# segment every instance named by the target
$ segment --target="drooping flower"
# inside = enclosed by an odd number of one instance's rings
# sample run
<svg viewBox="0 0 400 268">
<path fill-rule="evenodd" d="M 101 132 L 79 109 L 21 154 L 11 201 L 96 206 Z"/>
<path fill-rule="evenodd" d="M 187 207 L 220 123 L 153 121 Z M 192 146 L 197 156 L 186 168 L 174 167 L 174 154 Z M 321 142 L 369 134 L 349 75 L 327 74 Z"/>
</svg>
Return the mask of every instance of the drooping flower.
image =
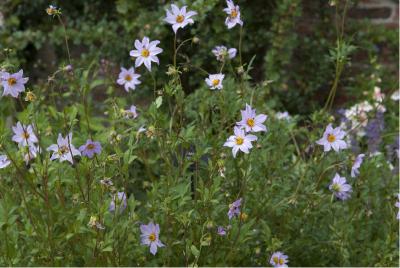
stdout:
<svg viewBox="0 0 400 268">
<path fill-rule="evenodd" d="M 101 145 L 100 143 L 96 141 L 93 141 L 90 139 L 89 138 L 85 144 L 79 147 L 79 150 L 83 156 L 87 156 L 89 158 L 94 158 L 92 157 L 96 154 L 100 154 L 102 149 Z"/>
<path fill-rule="evenodd" d="M 26 150 L 24 154 L 24 159 L 27 166 L 29 162 L 37 157 L 37 154 L 41 153 L 41 148 L 38 146 L 32 144 L 26 147 Z"/>
<path fill-rule="evenodd" d="M 278 252 L 273 253 L 273 254 L 270 259 L 270 264 L 275 267 L 289 267 L 287 266 L 288 260 L 288 256 L 283 253 L 278 251 Z"/>
<path fill-rule="evenodd" d="M 232 152 L 234 157 L 236 157 L 236 155 L 239 150 L 247 154 L 249 153 L 249 148 L 250 150 L 253 146 L 251 142 L 257 140 L 257 136 L 250 134 L 246 134 L 244 130 L 238 127 L 234 127 L 234 135 L 230 136 L 224 144 L 224 146 L 228 147 L 232 147 Z"/>
<path fill-rule="evenodd" d="M 227 0 L 226 2 L 228 7 L 223 10 L 228 16 L 225 21 L 225 24 L 228 28 L 229 29 L 233 28 L 236 24 L 243 25 L 243 21 L 240 18 L 240 13 L 239 6 L 234 4 L 232 0 Z"/>
<path fill-rule="evenodd" d="M 365 154 L 359 154 L 356 158 L 351 169 L 351 177 L 355 177 L 359 175 L 359 169 L 363 161 L 363 159 L 365 156 Z"/>
<path fill-rule="evenodd" d="M 172 25 L 173 31 L 176 33 L 179 28 L 183 29 L 186 25 L 195 23 L 191 17 L 198 14 L 194 11 L 186 11 L 187 7 L 188 6 L 182 6 L 184 7 L 180 8 L 174 4 L 171 4 L 171 10 L 166 9 L 166 18 L 163 20 Z"/>
<path fill-rule="evenodd" d="M 345 135 L 345 134 L 344 130 L 343 132 L 340 127 L 338 127 L 334 129 L 332 128 L 332 124 L 329 124 L 326 128 L 322 138 L 316 142 L 317 144 L 325 146 L 324 147 L 324 151 L 327 152 L 331 150 L 332 148 L 337 152 L 342 149 L 346 149 L 347 148 L 347 144 L 346 143 L 343 139 Z"/>
<path fill-rule="evenodd" d="M 349 198 L 352 191 L 352 186 L 346 183 L 346 178 L 344 177 L 340 177 L 340 175 L 336 173 L 333 179 L 331 184 L 329 186 L 329 190 L 331 190 L 336 197 L 341 200 L 345 200 Z"/>
<path fill-rule="evenodd" d="M 245 110 L 241 110 L 242 120 L 239 122 L 237 122 L 237 125 L 244 128 L 246 132 L 256 132 L 265 131 L 266 133 L 267 129 L 266 126 L 263 124 L 267 118 L 267 116 L 263 114 L 256 115 L 256 110 L 251 107 L 250 105 L 246 104 L 246 106 Z"/>
<path fill-rule="evenodd" d="M 33 130 L 33 129 L 32 125 L 28 125 L 26 126 L 20 123 L 20 122 L 16 122 L 18 123 L 14 126 L 12 128 L 14 135 L 11 139 L 15 142 L 20 146 L 28 146 L 38 142 L 38 140 Z"/>
<path fill-rule="evenodd" d="M 240 214 L 240 208 L 242 200 L 242 198 L 239 198 L 239 199 L 235 201 L 229 205 L 229 209 L 227 215 L 228 213 L 228 218 L 230 219 L 235 216 L 239 216 Z"/>
<path fill-rule="evenodd" d="M 123 112 L 123 116 L 124 114 L 125 118 L 130 119 L 135 119 L 138 115 L 136 110 L 136 106 L 134 105 L 133 105 L 129 108 L 131 109 L 125 110 Z"/>
<path fill-rule="evenodd" d="M 225 236 L 226 234 L 226 229 L 222 226 L 218 226 L 217 229 L 217 234 L 221 236 Z"/>
<path fill-rule="evenodd" d="M 29 79 L 30 78 L 24 77 L 23 76 L 23 71 L 22 68 L 19 72 L 12 74 L 11 74 L 7 72 L 3 72 L 1 76 L 1 83 L 4 89 L 3 94 L 3 96 L 10 95 L 15 98 L 17 98 L 19 94 L 20 93 L 25 91 L 25 85 Z"/>
<path fill-rule="evenodd" d="M 155 223 L 151 222 L 147 225 L 143 224 L 140 226 L 141 234 L 141 244 L 144 245 L 149 246 L 151 254 L 155 255 L 157 252 L 158 247 L 163 247 L 165 246 L 159 239 L 160 228 L 158 224 L 153 224 Z"/>
<path fill-rule="evenodd" d="M 46 151 L 53 151 L 53 153 L 50 159 L 50 160 L 59 159 L 61 163 L 62 162 L 66 160 L 73 164 L 73 156 L 81 156 L 80 152 L 76 149 L 72 143 L 72 133 L 69 133 L 64 139 L 61 134 L 58 135 L 57 144 L 53 144 L 48 147 Z"/>
<path fill-rule="evenodd" d="M 205 81 L 210 88 L 210 89 L 214 90 L 217 89 L 219 90 L 223 88 L 223 86 L 222 82 L 224 78 L 224 74 L 220 74 L 222 73 L 218 74 L 210 74 L 208 78 L 205 79 Z"/>
<path fill-rule="evenodd" d="M 151 71 L 151 63 L 154 62 L 158 64 L 159 64 L 159 60 L 157 56 L 155 56 L 159 54 L 164 50 L 156 46 L 161 42 L 157 40 L 155 41 L 150 41 L 148 37 L 145 37 L 141 40 L 143 41 L 135 40 L 134 45 L 136 49 L 130 51 L 130 56 L 136 58 L 135 63 L 135 67 L 139 67 L 140 66 L 144 63 L 145 67 L 150 71 Z"/>
<path fill-rule="evenodd" d="M 8 164 L 9 166 L 11 162 L 6 155 L 0 155 L 0 169 L 2 169 L 8 166 Z"/>
<path fill-rule="evenodd" d="M 111 212 L 115 212 L 113 211 L 117 210 L 122 213 L 126 208 L 127 206 L 127 200 L 125 192 L 119 192 L 116 194 L 114 194 L 109 206 L 109 211 Z"/>
<path fill-rule="evenodd" d="M 291 117 L 287 111 L 283 111 L 285 112 L 277 112 L 275 115 L 277 119 L 282 120 L 289 120 Z"/>
<path fill-rule="evenodd" d="M 222 62 L 223 61 L 228 57 L 229 59 L 233 59 L 236 56 L 237 50 L 234 48 L 227 49 L 227 47 L 220 45 L 222 46 L 216 46 L 212 51 L 212 53 L 216 56 L 217 60 Z"/>
<path fill-rule="evenodd" d="M 136 74 L 134 68 L 132 67 L 128 69 L 126 69 L 123 67 L 121 67 L 121 71 L 119 74 L 119 76 L 117 82 L 119 85 L 123 85 L 126 91 L 129 92 L 130 89 L 135 90 L 136 86 L 142 82 L 137 79 L 141 76 L 138 74 Z"/>
</svg>

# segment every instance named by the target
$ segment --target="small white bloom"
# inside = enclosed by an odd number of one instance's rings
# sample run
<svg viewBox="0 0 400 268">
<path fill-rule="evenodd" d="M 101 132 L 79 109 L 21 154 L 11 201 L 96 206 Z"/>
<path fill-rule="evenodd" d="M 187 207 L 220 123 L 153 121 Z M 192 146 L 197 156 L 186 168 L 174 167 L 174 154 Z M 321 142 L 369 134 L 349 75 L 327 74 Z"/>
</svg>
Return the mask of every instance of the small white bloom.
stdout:
<svg viewBox="0 0 400 268">
<path fill-rule="evenodd" d="M 228 28 L 229 29 L 233 28 L 236 24 L 243 25 L 243 21 L 240 18 L 240 13 L 239 6 L 234 4 L 232 0 L 226 0 L 227 6 L 228 7 L 223 10 L 228 16 L 225 21 L 225 23 Z"/>
<path fill-rule="evenodd" d="M 11 128 L 13 129 L 14 135 L 11 139 L 15 142 L 20 146 L 24 146 L 33 145 L 33 144 L 38 142 L 38 140 L 35 134 L 34 134 L 32 125 L 30 125 L 26 126 L 17 121 L 17 124 Z"/>
<path fill-rule="evenodd" d="M 193 11 L 186 11 L 187 6 L 182 6 L 184 7 L 180 8 L 174 4 L 171 4 L 171 10 L 166 9 L 166 18 L 163 20 L 172 25 L 173 31 L 176 33 L 179 28 L 183 28 L 188 24 L 193 24 L 194 22 L 192 18 L 191 17 L 195 15 L 197 15 L 197 13 Z"/>
<path fill-rule="evenodd" d="M 277 119 L 282 120 L 290 120 L 291 118 L 291 117 L 287 111 L 283 111 L 285 112 L 277 112 L 275 116 L 276 116 Z"/>
<path fill-rule="evenodd" d="M 250 150 L 253 146 L 251 142 L 256 141 L 257 137 L 254 135 L 250 134 L 246 135 L 245 131 L 242 129 L 238 127 L 234 127 L 234 135 L 230 136 L 224 144 L 224 146 L 228 147 L 232 147 L 232 152 L 234 157 L 236 157 L 236 155 L 239 150 L 247 154 L 249 153 L 249 148 Z"/>
<path fill-rule="evenodd" d="M 256 110 L 251 107 L 250 105 L 246 104 L 246 106 L 245 110 L 241 110 L 242 119 L 240 122 L 236 122 L 238 126 L 244 128 L 246 132 L 250 132 L 250 131 L 254 132 L 258 132 L 262 131 L 266 132 L 267 130 L 266 126 L 263 124 L 267 118 L 267 115 L 262 114 L 256 115 Z"/>
<path fill-rule="evenodd" d="M 400 99 L 400 90 L 396 90 L 391 96 L 391 99 L 395 101 L 399 101 Z"/>
<path fill-rule="evenodd" d="M 381 89 L 380 88 L 375 86 L 374 89 L 373 99 L 378 102 L 382 102 L 385 96 L 385 94 L 383 93 L 381 93 Z"/>
<path fill-rule="evenodd" d="M 134 47 L 135 45 L 136 50 L 131 50 L 130 52 L 130 56 L 136 58 L 135 63 L 135 67 L 139 67 L 140 66 L 144 63 L 145 67 L 150 71 L 151 71 L 151 63 L 154 62 L 158 64 L 159 64 L 159 60 L 157 56 L 155 56 L 159 54 L 164 50 L 156 46 L 161 42 L 157 40 L 155 41 L 150 41 L 148 37 L 144 37 L 141 42 L 139 40 L 135 40 Z"/>
<path fill-rule="evenodd" d="M 126 69 L 123 67 L 121 67 L 121 71 L 119 74 L 119 76 L 117 82 L 120 85 L 124 85 L 125 90 L 129 93 L 129 89 L 135 90 L 136 86 L 142 82 L 137 79 L 141 76 L 138 74 L 136 74 L 134 68 L 132 67 L 128 69 Z"/>
<path fill-rule="evenodd" d="M 10 95 L 15 98 L 17 98 L 19 94 L 20 93 L 25 91 L 25 85 L 29 79 L 30 78 L 23 77 L 23 72 L 22 68 L 19 72 L 12 74 L 11 74 L 7 72 L 2 72 L 0 77 L 1 83 L 4 89 L 3 94 L 3 96 Z"/>
<path fill-rule="evenodd" d="M 6 155 L 0 155 L 0 169 L 2 169 L 8 166 L 8 164 L 9 166 L 11 162 Z"/>
<path fill-rule="evenodd" d="M 80 151 L 76 149 L 72 143 L 72 133 L 68 133 L 70 134 L 64 138 L 63 138 L 61 134 L 58 135 L 57 144 L 50 145 L 47 149 L 47 151 L 53 151 L 53 153 L 50 159 L 50 160 L 59 159 L 61 163 L 62 162 L 66 160 L 73 164 L 73 156 L 79 155 L 80 157 Z"/>
<path fill-rule="evenodd" d="M 227 47 L 220 45 L 222 46 L 216 46 L 212 51 L 212 52 L 216 57 L 218 61 L 224 61 L 226 57 L 227 55 L 229 59 L 233 59 L 236 55 L 237 54 L 237 50 L 234 48 L 227 49 Z"/>
<path fill-rule="evenodd" d="M 133 104 L 130 108 L 130 109 L 124 111 L 124 114 L 127 119 L 135 119 L 138 115 L 136 110 L 136 106 L 134 105 Z"/>
<path fill-rule="evenodd" d="M 218 74 L 213 74 L 209 75 L 209 77 L 205 79 L 205 81 L 210 88 L 211 89 L 216 90 L 214 89 L 219 89 L 219 90 L 223 88 L 222 82 L 224 78 L 224 74 L 220 74 L 222 73 Z"/>
<path fill-rule="evenodd" d="M 322 138 L 316 142 L 317 144 L 325 146 L 324 147 L 324 151 L 326 152 L 331 150 L 333 148 L 337 153 L 340 149 L 344 149 L 348 148 L 346 143 L 343 139 L 345 136 L 345 132 L 340 129 L 342 128 L 338 127 L 334 129 L 332 128 L 332 124 L 329 124 L 326 128 Z"/>
</svg>

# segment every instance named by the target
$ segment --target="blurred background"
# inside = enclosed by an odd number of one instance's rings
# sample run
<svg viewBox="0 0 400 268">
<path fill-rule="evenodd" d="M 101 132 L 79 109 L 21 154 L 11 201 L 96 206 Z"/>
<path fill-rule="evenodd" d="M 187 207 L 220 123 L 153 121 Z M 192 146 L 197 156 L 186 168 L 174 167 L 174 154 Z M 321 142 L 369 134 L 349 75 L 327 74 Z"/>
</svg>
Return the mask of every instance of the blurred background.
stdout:
<svg viewBox="0 0 400 268">
<path fill-rule="evenodd" d="M 165 81 L 167 66 L 172 61 L 173 33 L 170 26 L 163 22 L 165 10 L 172 1 L 156 0 L 70 0 L 66 1 L 30 0 L 1 0 L 0 5 L 0 43 L 1 61 L 6 58 L 16 66 L 20 66 L 30 78 L 31 85 L 46 82 L 49 75 L 67 64 L 66 59 L 63 30 L 56 18 L 46 15 L 45 8 L 51 4 L 61 8 L 69 39 L 74 67 L 95 63 L 99 68 L 99 75 L 109 76 L 111 80 L 116 78 L 120 67 L 134 65 L 128 54 L 133 47 L 134 40 L 147 36 L 161 41 L 161 46 L 164 50 L 160 59 L 161 64 L 157 71 L 158 81 Z M 265 81 L 273 80 L 269 88 L 273 97 L 271 105 L 278 110 L 287 110 L 292 114 L 308 114 L 324 105 L 335 75 L 335 67 L 331 50 L 335 47 L 336 35 L 335 19 L 342 19 L 334 14 L 340 0 L 235 0 L 241 9 L 244 25 L 243 58 L 246 63 L 255 55 L 253 68 L 250 74 L 255 84 L 261 84 Z M 368 0 L 348 1 L 347 16 L 345 20 L 345 39 L 354 49 L 350 55 L 350 63 L 346 67 L 341 80 L 335 104 L 336 108 L 348 103 L 355 102 L 378 86 L 388 95 L 398 89 L 398 30 L 399 8 L 397 0 Z M 190 1 L 174 1 L 179 5 L 187 4 L 189 8 L 198 12 L 194 25 L 178 32 L 178 39 L 182 41 L 188 38 L 197 37 L 199 42 L 183 47 L 179 62 L 189 62 L 206 70 L 210 73 L 216 72 L 218 65 L 211 51 L 217 44 L 238 48 L 239 28 L 228 30 L 224 24 L 225 15 L 222 10 L 226 4 L 223 0 L 194 0 Z M 185 93 L 189 94 L 203 85 L 205 79 L 190 70 L 182 75 Z M 151 79 L 143 79 L 142 87 L 151 86 Z M 97 97 L 101 100 L 104 89 L 97 90 Z M 146 89 L 137 94 L 147 95 Z"/>
</svg>

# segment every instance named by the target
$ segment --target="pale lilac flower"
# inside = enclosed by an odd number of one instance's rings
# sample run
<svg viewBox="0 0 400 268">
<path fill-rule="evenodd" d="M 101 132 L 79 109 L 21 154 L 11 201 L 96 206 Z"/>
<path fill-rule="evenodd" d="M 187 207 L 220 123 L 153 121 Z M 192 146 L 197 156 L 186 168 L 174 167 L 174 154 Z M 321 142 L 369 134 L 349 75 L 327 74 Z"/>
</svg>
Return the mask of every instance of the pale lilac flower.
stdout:
<svg viewBox="0 0 400 268">
<path fill-rule="evenodd" d="M 237 54 L 237 50 L 234 48 L 227 49 L 227 47 L 220 45 L 222 46 L 216 46 L 212 51 L 212 52 L 216 57 L 218 61 L 224 61 L 227 56 L 228 56 L 229 59 L 233 59 L 236 55 Z"/>
<path fill-rule="evenodd" d="M 142 245 L 146 245 L 150 247 L 150 251 L 154 256 L 157 252 L 157 248 L 159 247 L 163 247 L 165 246 L 159 239 L 160 228 L 158 224 L 153 224 L 155 223 L 151 222 L 147 225 L 143 224 L 140 226 L 141 234 L 141 243 Z"/>
<path fill-rule="evenodd" d="M 92 157 L 96 154 L 100 154 L 102 149 L 101 145 L 100 143 L 96 141 L 93 141 L 90 139 L 89 138 L 85 144 L 79 147 L 79 150 L 83 156 L 87 156 L 89 158 L 94 158 Z"/>
<path fill-rule="evenodd" d="M 27 147 L 25 147 L 26 150 L 24 154 L 24 159 L 27 166 L 29 162 L 37 157 L 38 154 L 42 152 L 41 151 L 40 147 L 37 146 L 32 144 Z"/>
<path fill-rule="evenodd" d="M 132 105 L 129 110 L 125 110 L 123 113 L 125 117 L 125 118 L 130 119 L 135 119 L 138 115 L 136 110 L 136 106 L 134 105 Z"/>
<path fill-rule="evenodd" d="M 208 78 L 205 79 L 205 81 L 210 88 L 211 89 L 216 90 L 214 89 L 219 89 L 219 90 L 223 88 L 223 86 L 222 82 L 224 78 L 224 74 L 220 74 L 222 73 L 218 74 L 210 74 Z"/>
<path fill-rule="evenodd" d="M 129 92 L 130 89 L 135 90 L 136 86 L 142 82 L 137 79 L 141 76 L 138 74 L 136 74 L 134 68 L 132 67 L 128 69 L 126 69 L 123 67 L 121 67 L 121 71 L 119 74 L 119 76 L 117 82 L 119 85 L 123 85 L 126 91 Z"/>
<path fill-rule="evenodd" d="M 131 50 L 130 52 L 130 56 L 136 58 L 135 63 L 135 67 L 139 67 L 140 66 L 144 63 L 145 67 L 150 71 L 151 71 L 151 63 L 154 62 L 158 64 L 159 64 L 159 60 L 157 56 L 155 56 L 159 54 L 164 50 L 156 46 L 161 42 L 157 40 L 155 41 L 150 41 L 148 37 L 144 37 L 141 42 L 139 40 L 135 40 L 134 45 L 136 49 L 137 50 Z"/>
<path fill-rule="evenodd" d="M 187 6 L 182 6 L 184 7 L 180 8 L 174 4 L 171 4 L 171 10 L 166 9 L 166 18 L 163 20 L 172 25 L 173 31 L 176 33 L 179 28 L 184 28 L 186 25 L 195 23 L 191 17 L 198 14 L 194 11 L 186 11 Z"/>
<path fill-rule="evenodd" d="M 365 156 L 365 154 L 359 154 L 356 158 L 351 169 L 351 177 L 355 177 L 359 175 L 359 169 L 363 161 L 363 159 Z"/>
<path fill-rule="evenodd" d="M 288 260 L 288 256 L 283 253 L 278 251 L 278 252 L 273 253 L 273 254 L 270 259 L 270 264 L 274 267 L 289 267 L 287 266 Z"/>
<path fill-rule="evenodd" d="M 346 183 L 346 178 L 344 177 L 340 177 L 340 175 L 336 173 L 335 177 L 333 178 L 332 182 L 329 186 L 329 190 L 331 190 L 335 196 L 341 200 L 345 200 L 349 198 L 352 191 L 352 186 Z"/>
<path fill-rule="evenodd" d="M 239 199 L 235 201 L 229 205 L 228 218 L 230 219 L 235 216 L 239 216 L 240 214 L 240 208 L 242 200 L 242 198 L 239 198 Z"/>
<path fill-rule="evenodd" d="M 126 194 L 123 192 L 119 192 L 116 194 L 114 194 L 109 206 L 109 211 L 111 212 L 115 212 L 113 211 L 118 210 L 119 212 L 123 212 L 126 209 L 127 205 L 127 201 Z"/>
<path fill-rule="evenodd" d="M 33 145 L 33 144 L 38 142 L 38 140 L 33 130 L 33 129 L 32 125 L 28 125 L 26 126 L 20 123 L 20 122 L 16 122 L 18 123 L 14 126 L 12 128 L 14 135 L 11 139 L 15 142 L 20 146 L 24 146 Z"/>
<path fill-rule="evenodd" d="M 316 142 L 317 144 L 325 146 L 324 147 L 324 151 L 326 152 L 331 150 L 333 148 L 337 153 L 340 149 L 344 149 L 348 148 L 346 143 L 343 139 L 345 135 L 345 134 L 344 130 L 343 132 L 340 127 L 338 127 L 334 129 L 332 128 L 332 124 L 329 124 L 326 128 L 322 138 Z"/>
<path fill-rule="evenodd" d="M 398 200 L 395 204 L 396 207 L 399 208 L 399 210 L 397 214 L 397 219 L 400 220 L 400 198 L 400 194 L 398 194 Z"/>
<path fill-rule="evenodd" d="M 1 83 L 4 89 L 3 94 L 3 96 L 10 95 L 15 98 L 17 98 L 19 94 L 20 93 L 25 91 L 25 85 L 29 79 L 30 78 L 24 77 L 23 76 L 23 71 L 22 68 L 19 72 L 12 74 L 11 74 L 7 72 L 3 72 L 1 76 Z"/>
<path fill-rule="evenodd" d="M 233 28 L 236 24 L 243 25 L 243 21 L 240 18 L 240 13 L 239 6 L 234 4 L 232 0 L 226 0 L 227 6 L 228 7 L 223 10 L 228 16 L 225 21 L 225 23 L 228 28 L 229 29 Z"/>
<path fill-rule="evenodd" d="M 69 133 L 64 139 L 61 134 L 58 135 L 57 144 L 53 144 L 48 147 L 46 151 L 53 151 L 53 153 L 50 159 L 50 160 L 59 159 L 61 163 L 62 162 L 66 160 L 73 164 L 73 156 L 81 156 L 80 152 L 76 149 L 72 143 L 72 133 Z"/>
<path fill-rule="evenodd" d="M 226 234 L 226 229 L 222 226 L 218 226 L 217 229 L 217 234 L 221 236 L 225 236 Z"/>
<path fill-rule="evenodd" d="M 391 96 L 391 99 L 395 101 L 399 101 L 400 99 L 400 90 L 396 90 Z"/>
<path fill-rule="evenodd" d="M 0 169 L 2 169 L 8 166 L 8 164 L 9 166 L 11 162 L 6 155 L 0 155 Z"/>
<path fill-rule="evenodd" d="M 277 112 L 275 116 L 276 116 L 277 119 L 282 120 L 289 120 L 291 117 L 287 111 L 283 111 L 285 112 Z"/>
<path fill-rule="evenodd" d="M 245 131 L 242 129 L 238 127 L 234 127 L 234 133 L 235 135 L 230 136 L 224 144 L 224 146 L 228 147 L 232 147 L 232 152 L 234 157 L 236 157 L 236 155 L 239 150 L 247 154 L 249 153 L 249 148 L 250 150 L 253 146 L 251 142 L 257 140 L 257 136 L 250 134 L 246 135 Z"/>
<path fill-rule="evenodd" d="M 241 110 L 242 120 L 239 122 L 237 122 L 237 125 L 245 129 L 246 132 L 256 132 L 265 131 L 266 133 L 267 129 L 266 126 L 263 124 L 267 118 L 267 116 L 263 114 L 256 115 L 256 110 L 251 107 L 250 105 L 246 104 L 246 106 L 245 110 Z"/>
</svg>

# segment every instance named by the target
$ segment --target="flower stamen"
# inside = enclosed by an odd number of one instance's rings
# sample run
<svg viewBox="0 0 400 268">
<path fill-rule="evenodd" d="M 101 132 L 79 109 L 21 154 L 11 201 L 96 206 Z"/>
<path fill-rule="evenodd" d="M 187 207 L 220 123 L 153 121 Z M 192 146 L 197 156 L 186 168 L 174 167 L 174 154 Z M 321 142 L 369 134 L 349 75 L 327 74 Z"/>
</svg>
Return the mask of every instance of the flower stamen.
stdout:
<svg viewBox="0 0 400 268">
<path fill-rule="evenodd" d="M 241 137 L 236 137 L 236 144 L 238 145 L 242 145 L 244 141 L 245 140 Z"/>
<path fill-rule="evenodd" d="M 150 55 L 150 51 L 147 49 L 142 49 L 141 54 L 142 56 L 146 58 Z"/>
<path fill-rule="evenodd" d="M 336 139 L 335 135 L 331 134 L 328 134 L 327 138 L 328 142 L 332 143 L 332 141 L 333 143 Z"/>
<path fill-rule="evenodd" d="M 176 18 L 176 22 L 178 23 L 182 23 L 184 20 L 184 16 L 182 15 L 178 15 Z"/>
<path fill-rule="evenodd" d="M 16 78 L 12 77 L 9 77 L 7 81 L 9 86 L 12 86 L 16 84 L 17 82 Z"/>
</svg>

